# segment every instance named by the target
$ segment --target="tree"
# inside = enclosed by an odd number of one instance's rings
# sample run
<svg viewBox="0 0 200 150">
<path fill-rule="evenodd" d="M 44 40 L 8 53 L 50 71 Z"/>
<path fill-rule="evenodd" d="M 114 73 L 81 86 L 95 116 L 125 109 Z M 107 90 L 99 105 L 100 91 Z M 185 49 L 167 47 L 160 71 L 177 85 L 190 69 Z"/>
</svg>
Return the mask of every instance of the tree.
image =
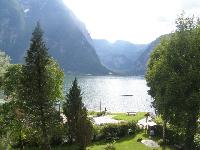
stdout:
<svg viewBox="0 0 200 150">
<path fill-rule="evenodd" d="M 154 106 L 159 114 L 167 121 L 178 128 L 182 129 L 185 135 L 185 149 L 194 149 L 194 136 L 196 133 L 198 125 L 197 122 L 199 116 L 200 108 L 200 100 L 199 102 L 200 94 L 199 90 L 200 88 L 200 74 L 199 70 L 200 66 L 200 28 L 199 24 L 195 22 L 193 17 L 189 18 L 190 17 L 185 18 L 182 14 L 176 21 L 177 27 L 176 31 L 170 35 L 168 40 L 163 40 L 160 45 L 156 48 L 151 56 L 148 67 L 147 76 L 146 74 L 147 83 L 150 88 L 149 93 L 154 99 Z"/>
<path fill-rule="evenodd" d="M 22 65 L 17 64 L 14 64 L 10 65 L 7 69 L 5 74 L 4 75 L 4 80 L 3 87 L 4 93 L 7 97 L 11 97 L 15 99 L 18 99 L 20 87 L 21 85 L 21 81 L 23 76 L 22 71 Z"/>
<path fill-rule="evenodd" d="M 6 55 L 5 52 L 4 52 L 0 50 L 0 94 L 3 94 L 1 93 L 4 89 L 3 90 L 3 85 L 5 81 L 5 75 L 10 64 L 10 60 L 9 56 Z M 5 119 L 6 115 L 8 118 L 8 114 L 4 113 L 6 112 L 5 107 L 0 105 L 0 125 L 1 123 L 0 132 L 0 147 L 5 144 L 7 143 L 8 144 L 6 141 L 7 139 L 7 125 L 5 121 Z M 6 120 L 8 120 L 7 118 Z"/>
<path fill-rule="evenodd" d="M 89 144 L 90 144 L 92 138 L 93 126 L 90 120 L 87 116 L 87 112 L 86 108 L 83 108 L 82 112 L 77 122 L 77 126 L 76 137 L 77 142 L 82 150 L 85 150 L 88 145 Z"/>
<path fill-rule="evenodd" d="M 27 55 L 25 58 L 25 65 L 23 65 L 22 70 L 23 77 L 21 82 L 22 86 L 19 94 L 20 99 L 24 101 L 26 113 L 29 117 L 31 123 L 32 121 L 33 126 L 37 127 L 38 130 L 42 132 L 41 139 L 43 149 L 47 150 L 50 149 L 50 142 L 49 144 L 50 133 L 49 131 L 54 124 L 58 123 L 60 118 L 59 114 L 55 110 L 55 104 L 58 100 L 62 98 L 63 86 L 63 79 L 64 75 L 62 69 L 61 71 L 58 65 L 49 55 L 44 41 L 43 40 L 43 33 L 38 22 L 37 25 L 33 33 L 32 32 L 32 37 L 29 50 L 27 51 Z"/>
<path fill-rule="evenodd" d="M 25 115 L 23 111 L 23 109 L 21 109 L 21 105 L 19 104 L 17 100 L 12 100 L 12 101 L 4 103 L 1 107 L 0 105 L 0 120 L 2 133 L 1 134 L 1 140 L 4 139 L 5 145 L 5 146 L 12 145 L 18 146 L 18 148 L 23 149 L 24 145 L 24 141 L 25 139 L 23 136 L 23 132 L 25 128 Z"/>
<path fill-rule="evenodd" d="M 156 110 L 157 114 L 161 115 L 162 118 L 164 122 L 163 123 L 163 138 L 164 146 L 166 143 L 166 139 L 165 135 L 166 125 L 168 121 L 168 117 L 170 114 L 169 106 L 172 104 L 173 104 L 168 97 L 167 92 L 167 85 L 169 81 L 170 72 L 168 72 L 169 69 L 167 68 L 165 56 L 168 48 L 169 36 L 163 36 L 162 38 L 161 36 L 161 41 L 159 45 L 156 47 L 151 55 L 148 65 L 146 77 L 147 84 L 150 88 L 151 89 L 147 92 L 154 98 L 153 105 Z"/>
<path fill-rule="evenodd" d="M 19 98 L 19 94 L 21 87 L 21 80 L 23 76 L 22 73 L 22 65 L 9 65 L 4 76 L 4 82 L 3 86 L 4 94 L 5 94 L 7 98 L 7 102 L 3 105 L 3 121 L 5 125 L 6 123 L 7 132 L 9 132 L 10 137 L 7 138 L 11 139 L 15 139 L 15 141 L 19 141 L 18 146 L 19 144 L 20 149 L 23 149 L 24 144 L 23 143 L 22 131 L 25 127 L 25 117 L 23 103 Z"/>
<path fill-rule="evenodd" d="M 10 63 L 10 57 L 5 54 L 6 53 L 0 50 L 0 87 L 2 87 L 3 83 L 3 78 L 7 68 L 8 68 L 8 67 Z"/>
<path fill-rule="evenodd" d="M 67 122 L 69 134 L 69 142 L 71 142 L 71 143 L 75 141 L 80 147 L 81 149 L 85 149 L 88 144 L 91 140 L 92 136 L 92 125 L 90 121 L 87 117 L 87 111 L 82 101 L 81 90 L 79 86 L 78 85 L 76 77 L 71 87 L 68 94 L 66 95 L 65 102 L 63 106 L 63 110 L 65 115 L 67 119 Z"/>
</svg>

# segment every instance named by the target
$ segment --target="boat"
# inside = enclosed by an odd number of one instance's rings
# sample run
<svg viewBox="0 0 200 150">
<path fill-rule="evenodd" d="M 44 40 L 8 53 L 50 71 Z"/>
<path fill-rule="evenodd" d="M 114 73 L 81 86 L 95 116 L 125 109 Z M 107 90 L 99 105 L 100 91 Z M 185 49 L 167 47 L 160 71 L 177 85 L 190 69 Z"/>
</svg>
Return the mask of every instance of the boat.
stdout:
<svg viewBox="0 0 200 150">
<path fill-rule="evenodd" d="M 123 96 L 134 96 L 132 95 L 126 94 L 128 95 L 120 95 Z"/>
</svg>

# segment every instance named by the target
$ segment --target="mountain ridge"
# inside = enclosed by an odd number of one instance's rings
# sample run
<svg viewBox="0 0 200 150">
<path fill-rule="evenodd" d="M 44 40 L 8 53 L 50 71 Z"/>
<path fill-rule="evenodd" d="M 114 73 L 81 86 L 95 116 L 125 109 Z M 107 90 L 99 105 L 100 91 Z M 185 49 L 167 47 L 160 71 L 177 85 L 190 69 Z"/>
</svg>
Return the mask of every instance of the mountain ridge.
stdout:
<svg viewBox="0 0 200 150">
<path fill-rule="evenodd" d="M 134 44 L 127 41 L 119 40 L 115 41 L 117 42 L 112 43 L 104 39 L 94 39 L 94 46 L 99 57 L 102 63 L 103 64 L 108 68 L 111 70 L 120 74 L 125 74 L 130 71 L 134 64 L 134 62 L 144 50 L 146 47 L 146 45 L 144 44 Z"/>
<path fill-rule="evenodd" d="M 50 54 L 59 62 L 61 66 L 65 71 L 69 73 L 86 74 L 108 74 L 109 70 L 104 67 L 101 63 L 91 42 L 91 38 L 84 25 L 81 21 L 78 20 L 70 9 L 66 7 L 62 0 L 47 0 L 43 1 L 39 0 L 11 0 L 8 2 L 0 1 L 0 11 L 2 12 L 0 16 L 0 48 L 10 55 L 13 63 L 22 63 L 27 49 L 29 48 L 29 43 L 31 36 L 31 34 L 35 26 L 37 21 L 40 21 L 41 26 L 44 31 L 44 38 L 49 49 Z M 4 11 L 5 7 L 9 12 Z M 10 31 L 12 32 L 5 32 Z"/>
</svg>

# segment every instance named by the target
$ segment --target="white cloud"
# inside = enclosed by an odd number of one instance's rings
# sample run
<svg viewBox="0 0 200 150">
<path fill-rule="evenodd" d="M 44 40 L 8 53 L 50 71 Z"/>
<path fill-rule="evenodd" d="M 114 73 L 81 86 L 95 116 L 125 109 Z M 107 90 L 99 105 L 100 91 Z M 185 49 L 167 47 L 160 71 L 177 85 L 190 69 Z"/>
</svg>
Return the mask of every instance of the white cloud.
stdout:
<svg viewBox="0 0 200 150">
<path fill-rule="evenodd" d="M 88 30 L 93 38 L 104 38 L 112 41 L 120 39 L 130 41 L 134 43 L 147 43 L 153 40 L 159 36 L 170 32 L 174 29 L 175 25 L 174 23 L 177 16 L 179 14 L 184 10 L 189 14 L 195 14 L 199 15 L 200 6 L 200 1 L 196 0 L 64 0 L 66 4 L 75 14 L 79 19 L 85 23 Z"/>
</svg>

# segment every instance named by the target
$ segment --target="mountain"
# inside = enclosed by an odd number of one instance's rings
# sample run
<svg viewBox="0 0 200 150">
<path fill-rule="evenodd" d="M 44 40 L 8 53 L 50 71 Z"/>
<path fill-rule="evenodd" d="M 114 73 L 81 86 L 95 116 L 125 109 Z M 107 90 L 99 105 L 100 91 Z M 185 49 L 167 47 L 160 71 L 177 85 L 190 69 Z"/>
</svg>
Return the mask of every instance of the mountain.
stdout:
<svg viewBox="0 0 200 150">
<path fill-rule="evenodd" d="M 64 4 L 62 0 L 0 0 L 0 48 L 7 52 L 7 54 L 11 56 L 13 63 L 20 63 L 24 61 L 25 52 L 29 47 L 29 43 L 31 36 L 31 34 L 35 26 L 37 21 L 39 21 L 45 33 L 44 34 L 45 41 L 47 42 L 47 46 L 51 55 L 58 61 L 65 72 L 77 73 L 82 74 L 106 74 L 109 72 L 101 63 L 98 57 L 92 44 L 92 40 L 83 23 L 79 21 L 76 17 Z"/>
<path fill-rule="evenodd" d="M 133 44 L 129 42 L 125 41 L 121 41 L 119 40 L 114 43 L 111 43 L 106 40 L 100 39 L 95 39 L 94 42 L 94 46 L 99 57 L 103 65 L 104 65 L 108 68 L 114 72 L 116 72 L 122 74 L 126 74 L 126 73 L 131 71 L 134 66 L 134 63 L 137 59 L 144 51 L 145 50 L 147 45 L 143 44 Z"/>
<path fill-rule="evenodd" d="M 145 75 L 146 70 L 148 62 L 148 60 L 150 56 L 151 53 L 155 47 L 159 44 L 160 40 L 161 37 L 158 38 L 149 44 L 148 45 L 146 49 L 144 51 L 137 59 L 134 63 L 134 68 L 127 74 L 134 75 Z"/>
</svg>

